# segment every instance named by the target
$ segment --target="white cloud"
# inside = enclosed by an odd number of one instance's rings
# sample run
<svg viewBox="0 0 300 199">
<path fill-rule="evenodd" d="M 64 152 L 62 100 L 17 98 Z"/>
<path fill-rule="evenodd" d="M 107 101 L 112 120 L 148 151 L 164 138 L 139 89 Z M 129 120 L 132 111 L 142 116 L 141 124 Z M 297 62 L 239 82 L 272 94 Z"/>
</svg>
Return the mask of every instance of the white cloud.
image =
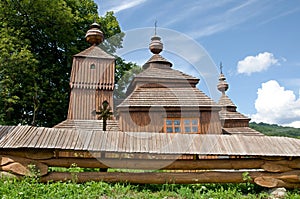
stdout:
<svg viewBox="0 0 300 199">
<path fill-rule="evenodd" d="M 252 120 L 256 122 L 261 122 L 273 124 L 278 124 L 286 126 L 290 126 L 300 128 L 300 98 L 297 99 L 293 91 L 284 89 L 286 88 L 280 86 L 278 82 L 274 80 L 270 80 L 270 81 L 263 83 L 261 88 L 259 88 L 257 94 L 258 94 L 257 98 L 255 102 L 255 106 L 257 113 L 252 116 Z"/>
<path fill-rule="evenodd" d="M 114 1 L 109 1 L 109 3 L 104 4 L 98 0 L 98 4 L 103 5 L 103 7 L 99 7 L 102 9 L 106 11 L 114 11 L 114 13 L 117 13 L 124 10 L 137 6 L 147 1 L 145 0 L 132 0 Z"/>
<path fill-rule="evenodd" d="M 244 60 L 238 61 L 237 69 L 238 73 L 244 73 L 249 75 L 254 72 L 260 72 L 266 70 L 271 66 L 274 65 L 279 64 L 279 61 L 275 58 L 273 54 L 268 52 L 259 53 L 259 54 L 255 56 L 248 56 L 243 59 Z"/>
</svg>

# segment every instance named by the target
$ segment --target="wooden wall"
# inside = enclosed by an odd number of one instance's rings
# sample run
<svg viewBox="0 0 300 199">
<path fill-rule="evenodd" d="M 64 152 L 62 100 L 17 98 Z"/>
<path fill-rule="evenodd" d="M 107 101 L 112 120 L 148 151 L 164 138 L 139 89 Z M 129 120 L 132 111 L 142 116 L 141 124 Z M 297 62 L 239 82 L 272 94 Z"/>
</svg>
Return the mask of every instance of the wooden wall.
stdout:
<svg viewBox="0 0 300 199">
<path fill-rule="evenodd" d="M 98 118 L 94 111 L 99 111 L 99 106 L 103 104 L 101 103 L 106 100 L 109 103 L 110 107 L 113 107 L 113 99 L 114 79 L 114 75 L 115 65 L 114 60 L 108 59 L 87 58 L 79 57 L 74 57 L 73 62 L 71 75 L 70 80 L 71 93 L 70 97 L 68 115 L 67 119 L 88 120 L 94 120 Z"/>
<path fill-rule="evenodd" d="M 119 122 L 121 130 L 126 132 L 163 132 L 164 126 L 164 122 L 165 118 L 191 118 L 195 117 L 200 119 L 200 123 L 199 134 L 222 134 L 221 123 L 219 119 L 219 115 L 217 111 L 204 111 L 198 112 L 189 111 L 188 113 L 185 111 L 170 111 L 166 110 L 162 111 L 150 111 L 149 113 L 150 108 L 146 109 L 144 108 L 139 111 L 136 109 L 129 109 L 125 112 L 124 110 L 119 112 Z"/>
<path fill-rule="evenodd" d="M 68 119 L 72 119 L 83 120 L 83 119 L 92 120 L 96 119 L 96 113 L 95 115 L 96 105 L 96 90 L 92 89 L 75 89 L 77 88 L 73 89 L 70 96 L 70 100 L 68 114 Z"/>
<path fill-rule="evenodd" d="M 230 128 L 245 127 L 249 127 L 249 120 L 247 119 L 228 119 L 220 121 L 222 122 L 224 128 Z"/>
<path fill-rule="evenodd" d="M 96 110 L 99 111 L 100 109 L 99 105 L 102 105 L 103 102 L 106 101 L 109 103 L 109 107 L 113 110 L 113 91 L 107 90 L 109 91 L 105 90 L 99 90 L 99 88 L 96 92 Z"/>
<path fill-rule="evenodd" d="M 200 121 L 201 129 L 201 133 L 204 134 L 220 134 L 222 133 L 222 129 L 221 124 L 219 117 L 219 113 L 216 111 L 202 111 L 201 114 Z"/>
<path fill-rule="evenodd" d="M 163 113 L 165 112 L 156 111 L 152 111 L 149 113 L 150 107 L 147 112 L 147 110 L 141 111 L 132 111 L 120 112 L 119 122 L 121 130 L 123 131 L 132 132 L 163 132 L 164 120 L 164 118 L 167 116 Z"/>
</svg>

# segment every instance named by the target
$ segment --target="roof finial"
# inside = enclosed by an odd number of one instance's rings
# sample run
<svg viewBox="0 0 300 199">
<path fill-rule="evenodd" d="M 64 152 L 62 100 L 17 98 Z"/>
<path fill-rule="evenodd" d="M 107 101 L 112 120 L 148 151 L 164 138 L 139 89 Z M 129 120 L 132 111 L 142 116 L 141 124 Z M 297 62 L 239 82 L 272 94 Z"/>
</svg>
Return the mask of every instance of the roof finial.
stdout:
<svg viewBox="0 0 300 199">
<path fill-rule="evenodd" d="M 90 27 L 90 28 L 87 32 L 85 38 L 86 36 L 86 41 L 92 45 L 98 45 L 102 42 L 104 38 L 103 34 L 100 29 L 100 25 L 98 23 L 94 22 Z"/>
<path fill-rule="evenodd" d="M 221 61 L 220 64 L 220 71 L 219 82 L 217 86 L 218 90 L 222 92 L 222 94 L 226 94 L 224 93 L 228 90 L 229 86 L 227 82 L 226 83 L 226 79 L 223 73 L 223 66 Z"/>
<path fill-rule="evenodd" d="M 220 74 L 223 74 L 223 70 L 222 72 L 223 69 L 223 66 L 221 61 L 220 63 Z"/>
<path fill-rule="evenodd" d="M 150 51 L 154 54 L 159 54 L 163 49 L 163 45 L 161 41 L 161 38 L 160 37 L 156 35 L 157 31 L 157 20 L 155 20 L 155 30 L 154 34 L 155 32 L 154 36 L 152 36 L 150 45 L 149 46 Z"/>
</svg>

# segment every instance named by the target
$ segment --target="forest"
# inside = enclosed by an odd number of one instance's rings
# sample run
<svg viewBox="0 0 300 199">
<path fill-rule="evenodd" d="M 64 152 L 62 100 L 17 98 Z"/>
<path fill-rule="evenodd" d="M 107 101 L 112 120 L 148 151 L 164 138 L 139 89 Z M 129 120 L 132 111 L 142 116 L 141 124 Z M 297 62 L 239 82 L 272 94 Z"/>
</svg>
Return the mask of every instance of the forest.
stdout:
<svg viewBox="0 0 300 199">
<path fill-rule="evenodd" d="M 258 123 L 252 122 L 249 126 L 254 129 L 266 135 L 271 136 L 282 136 L 296 138 L 300 138 L 300 129 L 298 128 L 289 127 L 285 127 L 275 124 Z"/>
</svg>

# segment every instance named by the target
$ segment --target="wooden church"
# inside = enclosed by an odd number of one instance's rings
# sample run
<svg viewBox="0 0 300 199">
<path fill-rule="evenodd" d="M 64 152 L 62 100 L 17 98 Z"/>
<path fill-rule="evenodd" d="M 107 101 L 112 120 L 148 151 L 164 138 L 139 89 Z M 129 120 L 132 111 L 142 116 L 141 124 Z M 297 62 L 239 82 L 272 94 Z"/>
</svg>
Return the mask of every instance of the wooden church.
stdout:
<svg viewBox="0 0 300 199">
<path fill-rule="evenodd" d="M 244 170 L 249 171 L 250 182 L 266 187 L 278 187 L 282 186 L 291 188 L 300 187 L 300 140 L 286 137 L 274 137 L 266 136 L 248 127 L 250 119 L 237 111 L 237 107 L 226 94 L 229 86 L 224 75 L 221 71 L 217 88 L 222 94 L 217 103 L 196 87 L 199 79 L 172 68 L 172 63 L 160 55 L 163 49 L 163 45 L 159 36 L 155 35 L 151 38 L 149 48 L 153 55 L 143 66 L 143 71 L 134 77 L 127 91 L 127 97 L 119 104 L 114 103 L 113 93 L 115 85 L 115 58 L 97 46 L 105 39 L 98 24 L 94 23 L 86 34 L 86 40 L 92 45 L 74 56 L 70 81 L 71 90 L 68 114 L 66 119 L 52 128 L 25 126 L 0 126 L 0 175 L 13 175 L 17 177 L 31 174 L 27 166 L 33 164 L 39 169 L 41 181 L 55 180 L 64 181 L 72 179 L 72 173 L 49 172 L 47 167 L 70 167 L 73 163 L 80 167 L 91 168 L 99 168 L 105 171 L 109 168 L 153 170 L 176 170 L 180 172 L 148 172 L 144 173 L 128 172 L 88 172 L 78 173 L 77 178 L 78 183 L 92 180 L 114 182 L 153 183 L 173 183 L 244 182 L 243 176 Z"/>
<path fill-rule="evenodd" d="M 135 76 L 129 87 L 127 92 L 128 96 L 124 101 L 115 108 L 113 103 L 114 79 L 115 66 L 114 57 L 108 54 L 97 46 L 103 41 L 103 35 L 97 24 L 93 24 L 86 35 L 86 39 L 92 46 L 74 56 L 70 83 L 71 91 L 69 108 L 67 120 L 55 126 L 55 128 L 80 128 L 89 125 L 96 128 L 100 128 L 97 113 L 99 112 L 103 102 L 107 102 L 112 110 L 116 110 L 118 117 L 111 117 L 109 123 L 108 130 L 114 131 L 119 130 L 125 132 L 174 133 L 197 134 L 232 134 L 255 135 L 263 135 L 258 132 L 249 128 L 249 123 L 250 119 L 236 111 L 236 107 L 225 93 L 228 88 L 227 80 L 221 72 L 218 87 L 218 89 L 223 93 L 218 103 L 215 102 L 196 87 L 200 79 L 191 76 L 180 71 L 172 69 L 172 63 L 164 58 L 160 54 L 163 49 L 163 45 L 159 36 L 155 35 L 151 38 L 151 42 L 149 48 L 153 55 L 144 65 L 141 73 Z"/>
</svg>

